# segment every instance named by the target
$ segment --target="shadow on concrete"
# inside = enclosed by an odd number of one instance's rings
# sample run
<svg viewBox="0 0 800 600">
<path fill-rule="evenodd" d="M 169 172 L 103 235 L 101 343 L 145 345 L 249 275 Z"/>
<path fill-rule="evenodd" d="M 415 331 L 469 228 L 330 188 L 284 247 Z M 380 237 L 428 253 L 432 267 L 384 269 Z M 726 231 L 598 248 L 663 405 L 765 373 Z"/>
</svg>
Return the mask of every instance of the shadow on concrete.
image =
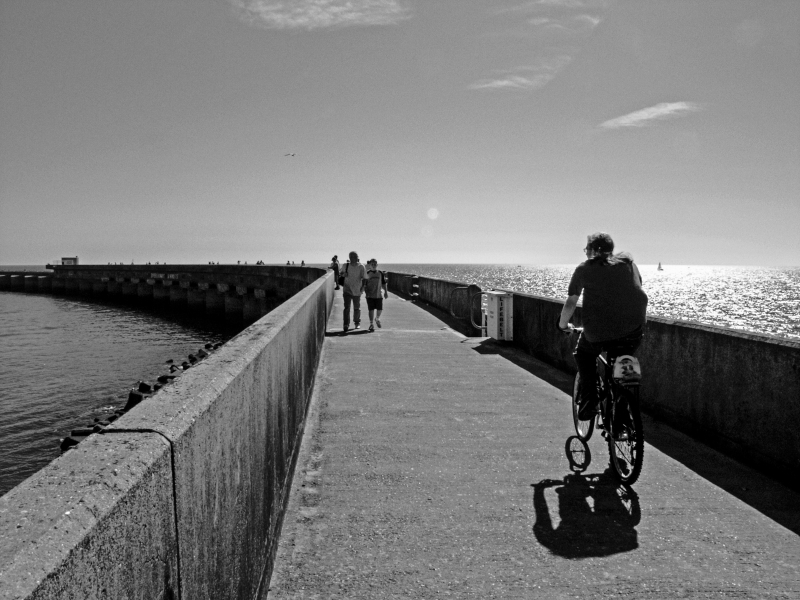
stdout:
<svg viewBox="0 0 800 600">
<path fill-rule="evenodd" d="M 718 487 L 800 536 L 800 493 L 785 484 L 738 461 L 657 419 L 645 414 L 644 421 L 645 442 Z M 563 392 L 572 396 L 573 376 L 535 358 L 508 344 L 488 338 L 469 338 L 463 342 L 474 344 L 474 351 L 483 354 L 497 354 Z"/>
<path fill-rule="evenodd" d="M 469 335 L 468 326 L 465 320 L 454 317 L 448 312 L 420 301 L 412 303 L 417 307 L 435 317 L 452 329 L 463 335 Z M 411 300 L 398 293 L 392 293 L 401 301 L 411 302 Z M 472 338 L 476 340 L 481 338 Z"/>
<path fill-rule="evenodd" d="M 537 540 L 554 554 L 569 559 L 577 559 L 607 556 L 633 550 L 639 547 L 636 527 L 642 518 L 637 494 L 629 487 L 619 486 L 607 472 L 597 475 L 586 476 L 575 473 L 565 476 L 563 481 L 546 479 L 534 484 L 533 505 L 536 517 L 533 532 Z M 547 488 L 553 488 L 558 499 L 559 523 L 554 525 L 545 495 Z"/>
<path fill-rule="evenodd" d="M 465 343 L 474 344 L 474 350 L 480 354 L 495 354 L 500 355 L 514 364 L 546 382 L 565 393 L 571 396 L 575 377 L 558 369 L 521 351 L 507 343 L 497 341 L 491 338 L 468 338 Z"/>
<path fill-rule="evenodd" d="M 361 329 L 357 330 L 351 329 L 346 332 L 340 330 L 326 331 L 325 337 L 350 337 L 348 336 L 367 334 L 372 333 L 365 329 Z"/>
</svg>

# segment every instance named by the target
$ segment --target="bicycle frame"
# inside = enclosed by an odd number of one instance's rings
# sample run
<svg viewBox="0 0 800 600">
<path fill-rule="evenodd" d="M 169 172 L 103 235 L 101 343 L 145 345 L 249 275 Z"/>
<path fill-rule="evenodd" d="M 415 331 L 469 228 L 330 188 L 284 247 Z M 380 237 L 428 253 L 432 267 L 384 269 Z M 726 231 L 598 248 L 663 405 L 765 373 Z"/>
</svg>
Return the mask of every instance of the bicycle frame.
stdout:
<svg viewBox="0 0 800 600">
<path fill-rule="evenodd" d="M 613 376 L 613 367 L 617 357 L 608 358 L 608 354 L 604 351 L 597 357 L 598 373 L 598 391 L 601 408 L 600 415 L 604 428 L 609 434 L 613 434 L 614 425 L 612 415 L 612 411 L 614 404 L 618 402 L 623 394 L 623 390 L 639 386 L 639 382 L 629 383 L 622 383 L 617 381 Z M 630 400 L 634 400 L 632 393 Z"/>
<path fill-rule="evenodd" d="M 619 354 L 604 351 L 598 355 L 595 362 L 596 370 L 594 378 L 598 396 L 597 412 L 589 419 L 580 419 L 581 386 L 585 384 L 578 371 L 573 387 L 572 410 L 576 434 L 576 438 L 585 443 L 589 440 L 595 427 L 600 428 L 608 446 L 612 474 L 622 485 L 631 485 L 636 481 L 641 473 L 643 463 L 644 443 L 639 398 L 639 391 L 641 372 L 635 360 L 620 363 L 617 375 L 620 379 L 615 378 L 615 364 L 618 359 L 627 357 L 625 353 Z"/>
</svg>

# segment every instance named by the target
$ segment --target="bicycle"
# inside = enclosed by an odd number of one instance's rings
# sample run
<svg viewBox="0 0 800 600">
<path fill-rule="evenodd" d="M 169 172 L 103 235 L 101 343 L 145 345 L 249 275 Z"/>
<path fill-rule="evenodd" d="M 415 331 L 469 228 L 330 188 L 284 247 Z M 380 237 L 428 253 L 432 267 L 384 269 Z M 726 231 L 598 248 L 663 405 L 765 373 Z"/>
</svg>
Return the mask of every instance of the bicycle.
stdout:
<svg viewBox="0 0 800 600">
<path fill-rule="evenodd" d="M 572 398 L 572 411 L 575 430 L 578 437 L 585 442 L 591 438 L 594 428 L 601 429 L 608 444 L 611 472 L 620 483 L 631 485 L 640 477 L 643 464 L 644 441 L 640 405 L 640 386 L 641 372 L 638 368 L 638 361 L 630 355 L 610 356 L 604 352 L 597 357 L 597 377 L 596 382 L 599 401 L 596 414 L 586 420 L 580 420 L 579 413 L 582 381 L 578 372 L 575 377 Z M 582 332 L 582 328 L 570 327 L 569 332 Z"/>
</svg>

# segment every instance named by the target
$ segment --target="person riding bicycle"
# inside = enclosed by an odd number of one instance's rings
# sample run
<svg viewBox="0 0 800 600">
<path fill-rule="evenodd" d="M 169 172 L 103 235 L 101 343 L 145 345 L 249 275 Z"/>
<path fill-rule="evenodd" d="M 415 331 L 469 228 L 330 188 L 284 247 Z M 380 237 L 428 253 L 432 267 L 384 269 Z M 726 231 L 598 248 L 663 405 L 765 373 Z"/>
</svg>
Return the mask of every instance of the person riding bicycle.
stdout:
<svg viewBox="0 0 800 600">
<path fill-rule="evenodd" d="M 566 332 L 572 329 L 569 323 L 582 292 L 583 296 L 582 323 L 584 327 L 573 352 L 582 382 L 595 382 L 597 375 L 596 358 L 604 350 L 612 356 L 634 353 L 640 344 L 646 319 L 647 296 L 642 287 L 642 280 L 638 268 L 628 253 L 613 254 L 614 243 L 610 235 L 604 232 L 597 232 L 588 236 L 585 251 L 587 259 L 574 270 L 568 289 L 568 297 L 562 310 L 558 325 L 561 330 Z M 581 385 L 581 403 L 578 417 L 582 420 L 590 419 L 595 412 L 598 402 L 596 385 Z"/>
</svg>

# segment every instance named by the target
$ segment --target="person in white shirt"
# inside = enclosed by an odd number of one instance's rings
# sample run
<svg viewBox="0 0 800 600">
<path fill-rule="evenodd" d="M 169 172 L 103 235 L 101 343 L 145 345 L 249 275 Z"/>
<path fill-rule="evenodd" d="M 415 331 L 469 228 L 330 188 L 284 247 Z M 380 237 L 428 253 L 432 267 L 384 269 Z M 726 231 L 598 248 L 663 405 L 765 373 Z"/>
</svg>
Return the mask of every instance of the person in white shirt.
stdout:
<svg viewBox="0 0 800 600">
<path fill-rule="evenodd" d="M 367 276 L 366 268 L 358 262 L 359 258 L 355 250 L 349 253 L 349 262 L 340 270 L 340 274 L 344 277 L 343 292 L 344 305 L 343 318 L 343 334 L 348 331 L 350 323 L 350 306 L 353 305 L 353 315 L 354 329 L 360 329 L 360 318 L 361 314 L 360 305 L 361 296 Z"/>
</svg>

